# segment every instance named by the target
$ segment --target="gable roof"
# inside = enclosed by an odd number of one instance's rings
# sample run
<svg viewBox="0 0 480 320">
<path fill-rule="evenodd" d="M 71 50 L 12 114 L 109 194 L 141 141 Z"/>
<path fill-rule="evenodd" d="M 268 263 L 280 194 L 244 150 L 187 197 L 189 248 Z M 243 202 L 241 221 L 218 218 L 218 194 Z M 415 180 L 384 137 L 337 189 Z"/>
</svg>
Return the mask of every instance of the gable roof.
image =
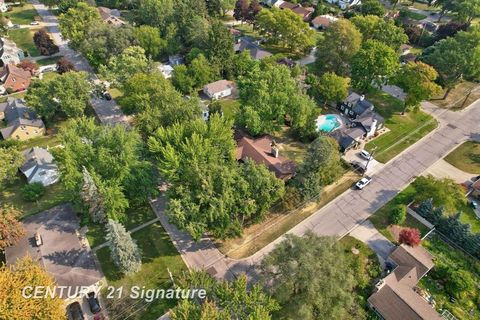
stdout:
<svg viewBox="0 0 480 320">
<path fill-rule="evenodd" d="M 236 159 L 239 160 L 251 159 L 258 164 L 264 163 L 270 171 L 274 172 L 277 177 L 283 179 L 289 178 L 295 174 L 296 166 L 294 162 L 280 155 L 276 157 L 271 154 L 272 138 L 268 136 L 265 136 L 257 139 L 253 139 L 248 137 L 243 137 L 237 142 Z"/>
<path fill-rule="evenodd" d="M 35 112 L 27 107 L 21 99 L 8 98 L 7 103 L 1 106 L 5 109 L 5 119 L 7 123 L 7 127 L 0 129 L 0 132 L 4 139 L 8 138 L 19 126 L 30 126 L 34 127 L 43 128 L 44 124 L 42 120 L 38 118 Z"/>
<path fill-rule="evenodd" d="M 10 64 L 6 64 L 0 72 L 0 78 L 3 85 L 5 89 L 10 88 L 14 91 L 18 91 L 25 90 L 30 85 L 31 79 L 31 73 L 15 66 L 16 65 Z"/>
<path fill-rule="evenodd" d="M 219 80 L 208 84 L 204 86 L 204 89 L 213 94 L 218 93 L 224 91 L 228 89 L 232 89 L 234 85 L 234 83 L 233 81 L 225 80 Z"/>
<path fill-rule="evenodd" d="M 442 319 L 436 311 L 428 302 L 417 293 L 414 289 L 419 280 L 434 266 L 433 257 L 422 246 L 412 247 L 404 245 L 400 245 L 391 253 L 390 258 L 398 265 L 391 274 L 390 274 L 380 282 L 379 290 L 370 296 L 368 300 L 371 305 L 381 314 L 383 318 L 390 320 L 401 320 L 408 319 L 431 320 Z"/>
<path fill-rule="evenodd" d="M 79 220 L 70 204 L 63 204 L 22 220 L 26 234 L 16 245 L 6 248 L 5 252 L 7 265 L 15 264 L 17 260 L 29 255 L 35 261 L 39 262 L 50 275 L 54 277 L 57 285 L 62 286 L 87 286 L 95 284 L 104 277 L 96 264 L 92 253 L 90 249 L 79 236 L 78 231 L 80 227 Z M 43 243 L 41 246 L 36 246 L 35 241 L 32 239 L 37 232 L 41 236 Z"/>
<path fill-rule="evenodd" d="M 20 170 L 26 177 L 29 182 L 35 175 L 37 171 L 42 169 L 47 170 L 58 170 L 57 165 L 53 163 L 54 158 L 46 149 L 37 147 L 32 148 L 27 150 L 23 153 L 26 160 L 20 169 Z"/>
<path fill-rule="evenodd" d="M 234 51 L 237 52 L 243 52 L 244 50 L 248 50 L 252 58 L 258 60 L 268 57 L 273 55 L 271 53 L 265 50 L 264 50 L 256 44 L 251 40 L 245 37 L 243 37 L 238 40 L 234 45 Z"/>
</svg>

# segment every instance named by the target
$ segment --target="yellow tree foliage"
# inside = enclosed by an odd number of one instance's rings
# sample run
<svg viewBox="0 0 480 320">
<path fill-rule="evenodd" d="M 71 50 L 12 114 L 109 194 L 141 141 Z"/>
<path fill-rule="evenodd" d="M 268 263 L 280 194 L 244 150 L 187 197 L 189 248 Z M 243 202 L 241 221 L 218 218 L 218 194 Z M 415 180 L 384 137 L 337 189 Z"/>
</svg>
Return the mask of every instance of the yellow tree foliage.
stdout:
<svg viewBox="0 0 480 320">
<path fill-rule="evenodd" d="M 16 219 L 20 214 L 20 212 L 12 207 L 0 207 L 0 251 L 7 247 L 15 244 L 19 239 L 25 235 L 25 231 L 21 223 Z"/>
<path fill-rule="evenodd" d="M 26 257 L 16 262 L 15 266 L 6 266 L 4 265 L 0 267 L 0 320 L 14 319 L 17 320 L 59 320 L 66 319 L 64 303 L 62 299 L 57 297 L 53 298 L 49 297 L 36 298 L 24 298 L 22 295 L 23 288 L 27 286 L 54 286 L 55 283 L 52 277 L 46 273 L 42 266 L 35 262 L 30 257 Z"/>
</svg>

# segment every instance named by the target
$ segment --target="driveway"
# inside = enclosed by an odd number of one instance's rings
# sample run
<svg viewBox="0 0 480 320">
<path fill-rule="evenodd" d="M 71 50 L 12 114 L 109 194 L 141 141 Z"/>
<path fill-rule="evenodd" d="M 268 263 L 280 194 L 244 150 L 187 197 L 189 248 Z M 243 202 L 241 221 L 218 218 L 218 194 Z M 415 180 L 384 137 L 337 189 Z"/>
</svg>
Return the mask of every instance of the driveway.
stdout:
<svg viewBox="0 0 480 320">
<path fill-rule="evenodd" d="M 365 167 L 367 163 L 367 160 L 360 155 L 360 149 L 355 149 L 357 150 L 351 150 L 347 151 L 343 157 L 347 162 L 352 163 L 357 163 L 363 167 Z M 380 170 L 383 168 L 384 164 L 377 161 L 377 160 L 373 159 L 369 162 L 368 166 L 366 174 L 367 174 L 371 175 Z"/>
<path fill-rule="evenodd" d="M 375 251 L 381 263 L 383 264 L 395 247 L 393 243 L 380 233 L 368 219 L 350 233 L 350 237 L 351 236 L 363 242 L 369 246 L 373 251 Z"/>
<path fill-rule="evenodd" d="M 430 174 L 439 179 L 445 178 L 449 178 L 460 184 L 467 182 L 471 182 L 473 178 L 477 176 L 477 175 L 465 172 L 455 167 L 444 160 L 440 159 L 433 165 L 425 171 L 424 175 Z"/>
<path fill-rule="evenodd" d="M 315 56 L 317 49 L 315 46 L 308 55 L 296 61 L 300 66 L 302 66 L 313 63 L 315 62 L 316 58 Z"/>
</svg>

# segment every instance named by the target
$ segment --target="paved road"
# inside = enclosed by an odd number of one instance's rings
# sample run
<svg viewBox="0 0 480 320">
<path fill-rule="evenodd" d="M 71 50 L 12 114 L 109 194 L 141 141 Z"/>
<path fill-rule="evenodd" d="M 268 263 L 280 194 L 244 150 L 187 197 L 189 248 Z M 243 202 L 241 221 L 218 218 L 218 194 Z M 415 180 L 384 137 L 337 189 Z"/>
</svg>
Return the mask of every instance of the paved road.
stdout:
<svg viewBox="0 0 480 320">
<path fill-rule="evenodd" d="M 394 197 L 414 179 L 464 141 L 470 139 L 480 140 L 480 99 L 461 112 L 454 112 L 439 108 L 428 102 L 423 103 L 422 108 L 440 121 L 439 127 L 421 140 L 390 161 L 374 175 L 374 179 L 368 187 L 360 191 L 354 190 L 347 191 L 292 229 L 288 233 L 301 236 L 310 230 L 319 235 L 327 235 L 341 237 L 349 233 L 360 225 L 386 203 Z M 256 266 L 284 237 L 280 237 L 252 256 L 242 260 L 234 260 L 226 257 L 218 251 L 208 238 L 202 239 L 199 243 L 195 243 L 188 235 L 167 223 L 163 212 L 164 207 L 154 207 L 155 211 L 166 228 L 183 257 L 189 267 L 196 269 L 205 269 L 217 277 L 231 278 L 233 274 L 245 273 L 255 280 L 257 275 Z"/>
<path fill-rule="evenodd" d="M 61 56 L 62 55 L 74 64 L 76 70 L 85 71 L 91 75 L 92 80 L 98 79 L 95 74 L 94 70 L 83 56 L 72 49 L 68 45 L 68 41 L 63 38 L 58 27 L 58 20 L 56 16 L 52 14 L 48 8 L 36 0 L 31 2 L 34 7 L 43 20 L 42 26 L 46 26 L 51 34 L 54 41 L 59 47 Z M 92 99 L 91 103 L 100 121 L 104 124 L 115 124 L 120 123 L 128 125 L 129 121 L 128 117 L 125 116 L 118 105 L 116 104 L 114 100 L 109 101 L 100 99 Z"/>
</svg>

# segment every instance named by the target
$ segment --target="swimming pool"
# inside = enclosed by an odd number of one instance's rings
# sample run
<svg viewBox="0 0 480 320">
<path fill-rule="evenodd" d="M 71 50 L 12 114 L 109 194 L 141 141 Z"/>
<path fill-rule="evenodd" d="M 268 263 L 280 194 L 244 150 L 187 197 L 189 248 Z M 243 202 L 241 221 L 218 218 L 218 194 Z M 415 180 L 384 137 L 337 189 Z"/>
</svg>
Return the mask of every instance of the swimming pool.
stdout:
<svg viewBox="0 0 480 320">
<path fill-rule="evenodd" d="M 317 119 L 316 121 L 317 125 L 317 131 L 330 132 L 331 132 L 339 128 L 341 124 L 340 120 L 337 115 L 332 114 L 328 114 L 330 115 L 320 115 Z"/>
</svg>

